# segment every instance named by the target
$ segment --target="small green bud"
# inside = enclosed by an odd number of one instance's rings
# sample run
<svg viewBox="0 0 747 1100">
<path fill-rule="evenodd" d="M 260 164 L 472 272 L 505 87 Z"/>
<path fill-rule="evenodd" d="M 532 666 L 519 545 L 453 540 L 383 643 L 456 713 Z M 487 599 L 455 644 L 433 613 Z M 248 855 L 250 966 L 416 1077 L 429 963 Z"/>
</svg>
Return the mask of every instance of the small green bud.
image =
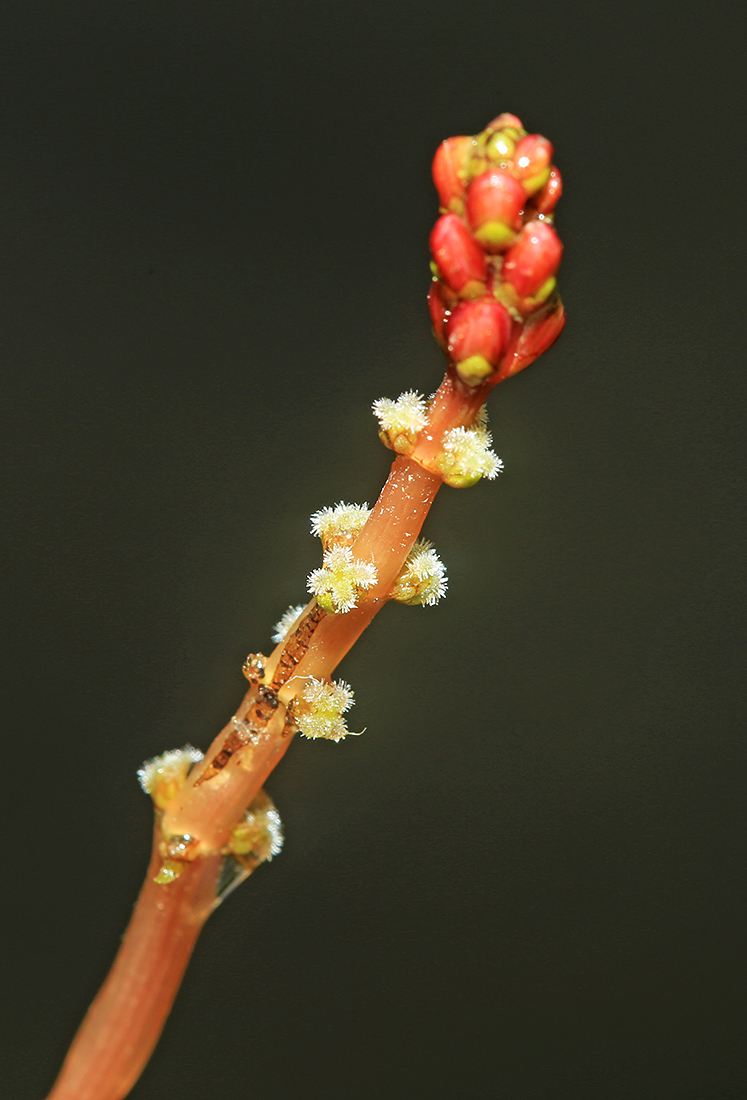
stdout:
<svg viewBox="0 0 747 1100">
<path fill-rule="evenodd" d="M 469 280 L 462 288 L 459 292 L 459 297 L 465 300 L 470 300 L 482 297 L 485 293 L 486 289 L 486 284 L 478 280 Z"/>
<path fill-rule="evenodd" d="M 531 196 L 543 188 L 550 178 L 551 167 L 548 167 L 536 175 L 521 180 L 523 186 L 528 196 Z"/>
<path fill-rule="evenodd" d="M 442 473 L 444 483 L 451 487 L 458 488 L 466 488 L 474 486 L 480 480 L 483 475 L 479 473 L 471 475 L 459 475 L 452 473 Z"/>
<path fill-rule="evenodd" d="M 467 177 L 470 181 L 483 173 L 490 166 L 486 156 L 482 155 L 475 155 L 471 157 L 467 167 Z"/>
<path fill-rule="evenodd" d="M 509 131 L 504 130 L 493 133 L 490 138 L 487 145 L 486 151 L 488 159 L 493 163 L 505 161 L 512 158 L 516 145 L 516 141 L 510 135 Z"/>
<path fill-rule="evenodd" d="M 557 284 L 557 280 L 554 275 L 546 280 L 534 297 L 534 300 L 537 305 L 543 304 L 554 290 Z"/>
<path fill-rule="evenodd" d="M 477 385 L 494 373 L 495 368 L 489 363 L 487 359 L 480 355 L 474 355 L 456 364 L 456 369 L 461 379 L 469 385 Z"/>
<path fill-rule="evenodd" d="M 171 860 L 166 859 L 162 864 L 158 873 L 154 878 L 154 882 L 159 885 L 167 885 L 172 883 L 178 879 L 184 870 L 185 863 L 181 861 Z"/>
<path fill-rule="evenodd" d="M 485 223 L 472 234 L 481 244 L 493 251 L 499 251 L 513 242 L 516 237 L 516 232 L 506 223 L 498 221 L 490 221 Z"/>
</svg>

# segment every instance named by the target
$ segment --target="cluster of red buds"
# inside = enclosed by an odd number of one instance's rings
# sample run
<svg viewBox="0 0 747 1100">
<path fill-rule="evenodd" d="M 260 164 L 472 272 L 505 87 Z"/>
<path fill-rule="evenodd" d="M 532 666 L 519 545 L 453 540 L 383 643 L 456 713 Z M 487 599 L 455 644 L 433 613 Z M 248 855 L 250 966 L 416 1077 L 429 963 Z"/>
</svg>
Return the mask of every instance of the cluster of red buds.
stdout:
<svg viewBox="0 0 747 1100">
<path fill-rule="evenodd" d="M 502 113 L 476 137 L 460 136 L 444 140 L 435 154 L 432 170 L 441 205 L 441 214 L 430 235 L 433 277 L 428 299 L 435 337 L 448 355 L 449 369 L 468 387 L 491 386 L 527 366 L 553 343 L 563 328 L 565 315 L 555 284 L 563 246 L 552 224 L 554 208 L 563 190 L 559 170 L 552 164 L 553 146 L 543 135 L 527 134 L 517 116 Z"/>
</svg>

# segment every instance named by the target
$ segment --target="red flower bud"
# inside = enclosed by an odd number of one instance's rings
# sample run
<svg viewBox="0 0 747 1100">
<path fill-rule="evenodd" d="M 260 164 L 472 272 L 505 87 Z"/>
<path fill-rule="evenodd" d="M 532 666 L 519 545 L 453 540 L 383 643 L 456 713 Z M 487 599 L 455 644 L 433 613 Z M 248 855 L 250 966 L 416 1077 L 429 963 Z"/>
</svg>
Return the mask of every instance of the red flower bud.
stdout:
<svg viewBox="0 0 747 1100">
<path fill-rule="evenodd" d="M 553 148 L 548 140 L 539 134 L 528 135 L 516 115 L 501 114 L 474 138 L 458 137 L 443 142 L 434 157 L 433 174 L 442 204 L 449 210 L 439 218 L 431 234 L 432 270 L 435 276 L 427 298 L 434 334 L 449 358 L 449 369 L 463 387 L 474 388 L 476 400 L 501 380 L 520 371 L 550 347 L 562 330 L 566 316 L 556 290 L 556 274 L 564 249 L 552 225 L 552 213 L 562 193 L 562 175 L 552 164 Z"/>
<path fill-rule="evenodd" d="M 453 212 L 439 217 L 430 235 L 430 249 L 437 267 L 447 285 L 457 293 L 462 292 L 469 296 L 479 291 L 480 284 L 484 284 L 487 277 L 487 268 L 485 256 L 480 247 L 462 221 Z"/>
<path fill-rule="evenodd" d="M 521 298 L 537 297 L 547 283 L 555 274 L 559 266 L 562 254 L 563 246 L 555 230 L 544 221 L 535 220 L 526 224 L 522 230 L 517 241 L 506 253 L 501 271 L 501 281 L 510 283 Z"/>
<path fill-rule="evenodd" d="M 466 202 L 467 217 L 478 242 L 489 252 L 503 252 L 513 241 L 517 232 L 521 227 L 521 213 L 526 203 L 526 196 L 522 185 L 505 169 L 495 168 L 480 175 L 469 185 Z"/>
<path fill-rule="evenodd" d="M 514 154 L 514 173 L 522 183 L 528 195 L 532 195 L 543 187 L 549 177 L 553 153 L 553 148 L 551 143 L 541 135 L 533 134 L 522 138 L 517 145 Z"/>
<path fill-rule="evenodd" d="M 430 286 L 428 296 L 428 303 L 432 326 L 435 338 L 444 351 L 447 345 L 444 327 L 450 313 L 449 309 L 444 299 L 439 282 L 434 280 Z"/>
<path fill-rule="evenodd" d="M 565 324 L 565 315 L 562 301 L 557 296 L 549 305 L 530 316 L 517 332 L 506 353 L 497 381 L 501 381 L 527 367 L 553 344 L 560 334 Z"/>
<path fill-rule="evenodd" d="M 497 370 L 511 334 L 511 320 L 506 308 L 491 295 L 459 304 L 447 320 L 445 328 L 448 344 L 448 353 L 457 366 L 457 371 L 464 380 L 473 383 L 479 383 Z"/>
<path fill-rule="evenodd" d="M 473 138 L 465 136 L 459 136 L 447 139 L 439 146 L 434 157 L 432 168 L 433 179 L 439 195 L 441 206 L 462 214 L 467 166 L 473 150 Z"/>
<path fill-rule="evenodd" d="M 509 113 L 502 113 L 489 123 L 486 129 L 491 131 L 500 130 L 508 128 L 516 129 L 520 132 L 524 132 L 523 124 L 518 117 Z"/>
<path fill-rule="evenodd" d="M 562 194 L 563 187 L 561 174 L 556 167 L 552 167 L 547 182 L 535 196 L 534 201 L 538 211 L 543 214 L 548 214 L 552 212 Z"/>
</svg>

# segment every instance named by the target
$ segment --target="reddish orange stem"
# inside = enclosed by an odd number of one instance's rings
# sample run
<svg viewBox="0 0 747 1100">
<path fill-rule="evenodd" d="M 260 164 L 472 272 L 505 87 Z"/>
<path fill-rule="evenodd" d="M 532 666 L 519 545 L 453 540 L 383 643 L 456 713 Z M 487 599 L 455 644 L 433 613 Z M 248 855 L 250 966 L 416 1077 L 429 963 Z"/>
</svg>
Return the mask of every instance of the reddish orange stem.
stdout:
<svg viewBox="0 0 747 1100">
<path fill-rule="evenodd" d="M 181 876 L 171 885 L 156 885 L 153 880 L 162 860 L 157 849 L 161 834 L 156 826 L 151 863 L 132 918 L 111 971 L 84 1018 L 48 1100 L 120 1100 L 125 1097 L 139 1077 L 159 1037 L 175 997 L 200 930 L 212 910 L 221 859 L 219 855 L 201 858 L 188 865 Z"/>
<path fill-rule="evenodd" d="M 230 722 L 212 743 L 204 765 L 195 769 L 157 826 L 152 860 L 124 941 L 109 975 L 83 1021 L 48 1100 L 122 1100 L 135 1083 L 159 1037 L 199 933 L 212 908 L 224 845 L 241 815 L 286 750 L 291 739 L 280 707 L 260 742 L 236 752 L 227 765 L 207 782 L 198 782 L 208 762 L 215 757 L 234 728 Z M 386 601 L 394 581 L 421 530 L 442 478 L 409 458 L 397 457 L 373 511 L 352 547 L 355 555 L 377 565 L 378 583 L 363 596 L 360 606 L 345 614 L 328 614 L 320 623 L 294 676 L 279 693 L 282 700 L 291 699 L 302 676 L 328 677 Z M 445 430 L 472 422 L 486 394 L 465 390 L 447 375 L 431 407 L 430 425 L 421 449 L 437 451 Z M 172 884 L 159 886 L 153 880 L 161 864 L 160 840 L 187 834 L 199 840 L 199 854 Z M 270 670 L 276 665 L 283 643 L 267 662 Z M 250 689 L 241 706 L 248 707 L 257 689 Z"/>
<path fill-rule="evenodd" d="M 343 615 L 330 615 L 321 624 L 314 636 L 307 655 L 299 667 L 299 674 L 328 678 L 386 601 L 395 579 L 420 532 L 431 505 L 442 483 L 441 476 L 423 467 L 413 458 L 397 457 L 370 517 L 353 545 L 353 554 L 364 560 L 373 560 L 377 567 L 378 579 L 376 586 L 367 593 L 357 608 Z M 429 409 L 429 424 L 414 454 L 425 463 L 440 452 L 444 433 L 452 428 L 471 425 L 485 399 L 487 387 L 468 390 L 447 374 L 437 392 Z"/>
<path fill-rule="evenodd" d="M 388 479 L 366 524 L 352 547 L 354 555 L 364 560 L 374 560 L 378 575 L 377 584 L 362 598 L 359 606 L 346 614 L 330 615 L 321 623 L 313 638 L 306 656 L 299 665 L 298 674 L 306 676 L 329 677 L 339 663 L 387 600 L 387 596 L 409 552 L 419 535 L 430 507 L 442 483 L 440 476 L 424 469 L 408 458 L 398 457 L 394 462 Z"/>
</svg>

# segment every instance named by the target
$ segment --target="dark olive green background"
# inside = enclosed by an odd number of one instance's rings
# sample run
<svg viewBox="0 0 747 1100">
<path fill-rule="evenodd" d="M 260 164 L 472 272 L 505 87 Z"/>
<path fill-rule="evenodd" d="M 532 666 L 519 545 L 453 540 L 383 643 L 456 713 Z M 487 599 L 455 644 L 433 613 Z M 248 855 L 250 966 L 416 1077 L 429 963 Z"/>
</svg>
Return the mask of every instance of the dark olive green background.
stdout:
<svg viewBox="0 0 747 1100">
<path fill-rule="evenodd" d="M 441 494 L 426 528 L 449 567 L 449 598 L 435 611 L 388 607 L 340 670 L 358 694 L 350 725 L 367 733 L 342 745 L 297 741 L 269 785 L 287 828 L 287 850 L 210 919 L 156 1056 L 132 1094 L 138 1100 L 377 1100 L 388 1095 L 406 1100 L 736 1100 L 745 1096 L 743 609 L 739 443 L 744 392 L 744 143 L 738 5 L 460 3 L 104 2 L 5 0 L 0 11 L 0 236 L 5 658 L 3 798 L 4 912 L 0 1095 L 9 1100 L 43 1100 L 84 1009 L 106 973 L 145 869 L 151 811 L 134 778 L 142 759 L 187 741 L 204 747 L 237 706 L 244 654 L 269 647 L 269 624 L 304 595 L 304 577 L 320 560 L 307 515 L 340 499 L 372 502 L 389 465 L 368 407 L 375 397 L 437 386 L 442 362 L 427 325 L 428 233 L 437 211 L 428 168 L 437 142 L 510 110 L 551 138 L 567 185 L 556 222 L 567 246 L 561 280 L 570 323 L 556 348 L 490 399 L 497 450 L 507 467 L 499 482 Z"/>
</svg>

